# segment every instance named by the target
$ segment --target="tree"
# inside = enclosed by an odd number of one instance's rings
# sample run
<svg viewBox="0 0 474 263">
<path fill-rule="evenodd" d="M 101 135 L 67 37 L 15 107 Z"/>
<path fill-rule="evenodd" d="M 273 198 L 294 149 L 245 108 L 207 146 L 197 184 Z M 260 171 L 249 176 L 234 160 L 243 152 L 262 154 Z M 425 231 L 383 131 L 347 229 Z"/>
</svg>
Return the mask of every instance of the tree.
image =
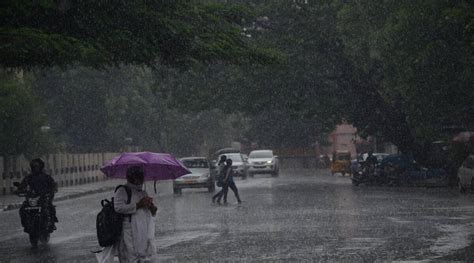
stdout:
<svg viewBox="0 0 474 263">
<path fill-rule="evenodd" d="M 150 148 L 157 148 L 159 144 L 156 134 L 160 134 L 160 118 L 159 107 L 161 107 L 159 98 L 154 95 L 152 89 L 153 82 L 150 70 L 128 66 L 117 68 L 109 68 L 105 70 L 97 70 L 81 67 L 64 71 L 56 69 L 44 71 L 35 83 L 35 88 L 45 104 L 47 109 L 51 128 L 65 142 L 67 151 L 86 151 L 119 150 L 129 143 L 137 145 L 146 145 Z M 134 141 L 129 142 L 130 138 Z"/>
<path fill-rule="evenodd" d="M 371 110 L 359 101 L 355 104 L 362 107 L 358 112 L 355 106 L 347 115 L 349 120 L 355 123 L 358 128 L 365 128 L 370 134 L 379 133 L 397 145 L 404 153 L 412 153 L 419 162 L 428 165 L 434 165 L 430 154 L 431 142 L 448 138 L 443 130 L 444 126 L 455 124 L 467 128 L 472 127 L 472 103 L 474 93 L 471 87 L 473 82 L 473 49 L 472 42 L 473 5 L 466 1 L 447 2 L 443 1 L 386 1 L 382 4 L 369 1 L 357 1 L 344 5 L 339 14 L 339 25 L 345 44 L 345 52 L 353 63 L 357 74 L 346 79 L 356 84 L 348 87 L 354 89 L 362 90 L 368 105 L 371 105 L 373 118 L 367 118 L 368 114 L 359 114 Z"/>
<path fill-rule="evenodd" d="M 46 125 L 46 120 L 44 116 L 44 107 L 38 103 L 37 98 L 33 94 L 28 80 L 23 77 L 19 76 L 14 77 L 10 74 L 2 74 L 2 80 L 0 84 L 0 156 L 15 155 L 24 154 L 28 155 L 37 154 L 43 154 L 49 150 L 48 146 L 51 147 L 48 135 L 42 131 L 42 126 Z"/>
<path fill-rule="evenodd" d="M 436 140 L 449 139 L 444 127 L 453 124 L 472 129 L 473 74 L 473 4 L 467 1 L 390 1 L 376 2 L 367 0 L 349 1 L 328 0 L 303 3 L 272 1 L 262 3 L 255 1 L 261 7 L 258 19 L 245 31 L 262 46 L 281 49 L 287 56 L 286 64 L 267 66 L 256 66 L 245 69 L 232 67 L 218 72 L 203 80 L 210 82 L 192 85 L 204 87 L 216 94 L 225 86 L 228 100 L 215 104 L 221 107 L 233 103 L 234 109 L 256 114 L 265 111 L 280 110 L 301 118 L 317 120 L 327 128 L 344 119 L 354 124 L 362 134 L 381 136 L 397 145 L 402 152 L 413 155 L 416 160 L 427 166 L 448 165 L 434 161 L 431 154 L 432 142 Z M 187 86 L 183 86 L 178 92 L 185 95 Z M 458 164 L 460 160 L 449 160 Z"/>
<path fill-rule="evenodd" d="M 35 67 L 67 66 L 78 62 L 83 64 L 97 67 L 126 64 L 155 66 L 157 62 L 178 67 L 190 66 L 198 62 L 221 60 L 237 63 L 254 62 L 263 63 L 272 61 L 279 56 L 274 51 L 254 46 L 242 36 L 240 24 L 249 14 L 248 10 L 238 6 L 213 3 L 202 4 L 195 1 L 185 1 L 139 0 L 121 1 L 65 0 L 27 1 L 5 0 L 0 7 L 0 65 L 4 67 L 29 69 Z"/>
<path fill-rule="evenodd" d="M 41 72 L 35 87 L 27 97 L 31 105 L 37 103 L 33 92 L 38 92 L 46 105 L 49 116 L 31 122 L 43 122 L 48 119 L 55 133 L 68 149 L 78 151 L 95 151 L 101 149 L 116 149 L 123 145 L 124 139 L 133 139 L 133 143 L 157 149 L 161 143 L 155 139 L 164 125 L 159 118 L 165 107 L 149 83 L 136 84 L 146 78 L 139 70 L 131 70 L 140 77 L 133 78 L 123 67 L 127 65 L 146 65 L 150 68 L 158 68 L 164 65 L 174 68 L 187 69 L 212 61 L 240 64 L 277 62 L 280 58 L 278 52 L 257 46 L 244 36 L 241 25 L 253 14 L 243 6 L 213 3 L 209 1 L 173 1 L 151 0 L 113 1 L 69 0 L 21 1 L 5 0 L 0 5 L 0 67 L 10 70 L 25 70 L 31 74 Z M 9 118 L 10 126 L 23 127 L 23 119 Z M 34 136 L 15 142 L 22 145 L 31 145 L 30 139 L 40 144 Z M 96 71 L 79 66 L 93 66 L 103 71 Z M 2 131 L 2 137 L 13 138 Z M 23 94 L 26 90 L 10 91 Z M 10 89 L 20 88 L 13 84 Z M 7 143 L 1 147 L 9 148 Z"/>
<path fill-rule="evenodd" d="M 269 147 L 274 146 L 301 146 L 303 141 L 313 143 L 317 133 L 330 131 L 341 118 L 337 111 L 338 98 L 332 94 L 337 72 L 334 64 L 338 62 L 343 50 L 334 33 L 336 12 L 330 10 L 330 6 L 320 6 L 314 5 L 301 8 L 291 2 L 275 2 L 265 3 L 258 19 L 246 25 L 246 32 L 262 46 L 266 48 L 282 50 L 285 54 L 285 63 L 274 65 L 254 65 L 243 67 L 221 63 L 209 66 L 199 72 L 191 71 L 176 77 L 168 77 L 169 84 L 161 85 L 175 102 L 173 106 L 196 110 L 217 107 L 229 112 L 236 111 L 246 113 L 253 121 L 251 131 L 247 136 L 266 143 Z M 273 125 L 259 125 L 264 121 Z M 311 133 L 310 138 L 300 139 Z M 288 124 L 292 128 L 284 128 Z M 282 129 L 276 129 L 276 124 Z"/>
</svg>

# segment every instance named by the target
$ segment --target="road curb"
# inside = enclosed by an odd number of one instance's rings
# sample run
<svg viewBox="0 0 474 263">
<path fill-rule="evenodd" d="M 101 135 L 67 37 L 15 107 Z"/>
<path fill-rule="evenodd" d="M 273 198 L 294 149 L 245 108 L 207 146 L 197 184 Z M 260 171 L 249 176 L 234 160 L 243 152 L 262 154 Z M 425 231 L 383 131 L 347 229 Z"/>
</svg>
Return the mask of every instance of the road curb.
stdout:
<svg viewBox="0 0 474 263">
<path fill-rule="evenodd" d="M 70 194 L 70 195 L 61 196 L 54 199 L 55 203 L 56 202 L 73 199 L 88 195 L 110 191 L 116 188 L 111 186 L 109 186 L 111 187 L 103 187 L 101 188 L 88 191 Z M 16 204 L 11 204 L 7 205 L 2 209 L 0 209 L 0 212 L 5 211 L 9 211 L 13 210 L 18 209 L 21 207 L 22 203 L 14 203 Z"/>
</svg>

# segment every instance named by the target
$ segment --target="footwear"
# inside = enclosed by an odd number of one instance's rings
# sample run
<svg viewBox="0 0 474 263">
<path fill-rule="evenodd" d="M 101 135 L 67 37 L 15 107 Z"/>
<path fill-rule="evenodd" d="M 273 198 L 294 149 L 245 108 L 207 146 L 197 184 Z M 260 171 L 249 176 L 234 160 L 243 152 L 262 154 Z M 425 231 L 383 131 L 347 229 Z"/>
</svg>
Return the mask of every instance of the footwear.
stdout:
<svg viewBox="0 0 474 263">
<path fill-rule="evenodd" d="M 214 197 L 213 199 L 212 197 L 212 203 L 214 204 L 216 202 Z"/>
</svg>

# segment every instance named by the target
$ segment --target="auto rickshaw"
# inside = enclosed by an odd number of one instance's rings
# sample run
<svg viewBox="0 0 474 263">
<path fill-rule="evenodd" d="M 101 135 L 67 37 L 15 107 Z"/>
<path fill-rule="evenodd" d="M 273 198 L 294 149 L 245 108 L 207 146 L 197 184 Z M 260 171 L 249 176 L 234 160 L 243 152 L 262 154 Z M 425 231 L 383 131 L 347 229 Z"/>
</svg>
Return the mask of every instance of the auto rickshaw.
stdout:
<svg viewBox="0 0 474 263">
<path fill-rule="evenodd" d="M 351 159 L 351 155 L 349 151 L 336 151 L 333 155 L 333 159 L 331 165 L 331 174 L 340 173 L 344 176 L 346 173 L 350 174 Z"/>
</svg>

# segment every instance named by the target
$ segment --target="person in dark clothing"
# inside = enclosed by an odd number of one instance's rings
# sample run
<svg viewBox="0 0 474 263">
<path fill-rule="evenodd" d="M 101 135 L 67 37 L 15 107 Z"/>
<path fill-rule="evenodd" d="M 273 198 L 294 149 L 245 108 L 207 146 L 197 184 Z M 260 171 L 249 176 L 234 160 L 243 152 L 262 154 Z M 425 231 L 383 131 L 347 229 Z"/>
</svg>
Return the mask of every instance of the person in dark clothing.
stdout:
<svg viewBox="0 0 474 263">
<path fill-rule="evenodd" d="M 56 184 L 54 180 L 51 176 L 47 174 L 43 171 L 45 164 L 41 159 L 33 159 L 30 163 L 31 173 L 26 176 L 22 181 L 18 187 L 17 191 L 22 192 L 26 191 L 30 192 L 34 196 L 44 196 L 48 195 L 51 199 L 56 191 Z"/>
<path fill-rule="evenodd" d="M 225 171 L 226 159 L 227 159 L 225 155 L 222 155 L 218 163 L 217 170 L 217 176 L 216 180 L 219 182 L 223 183 L 223 180 L 225 176 Z M 217 198 L 220 205 L 220 201 L 223 194 L 223 184 L 221 190 L 212 197 L 212 201 L 214 204 Z"/>
<path fill-rule="evenodd" d="M 366 165 L 368 165 L 370 167 L 375 167 L 378 163 L 378 161 L 376 157 L 374 156 L 372 151 L 370 151 L 369 150 L 368 155 L 365 161 Z"/>
<path fill-rule="evenodd" d="M 227 195 L 229 187 L 233 192 L 239 204 L 242 202 L 239 195 L 238 190 L 235 183 L 233 178 L 232 161 L 231 159 L 227 159 L 226 162 L 226 176 L 224 179 L 223 194 L 224 204 L 227 204 Z"/>
<path fill-rule="evenodd" d="M 57 186 L 54 180 L 51 176 L 43 172 L 45 166 L 44 162 L 40 158 L 34 159 L 30 162 L 31 173 L 26 176 L 18 186 L 18 189 L 14 192 L 20 193 L 24 192 L 31 197 L 40 197 L 39 201 L 41 204 L 43 210 L 48 217 L 49 218 L 48 222 L 50 222 L 47 227 L 49 232 L 53 232 L 56 228 L 54 224 L 56 222 L 58 222 L 56 215 L 56 210 L 52 203 L 54 195 L 57 190 Z M 20 214 L 22 225 L 25 226 L 26 218 L 25 207 L 25 203 L 20 209 Z"/>
</svg>

